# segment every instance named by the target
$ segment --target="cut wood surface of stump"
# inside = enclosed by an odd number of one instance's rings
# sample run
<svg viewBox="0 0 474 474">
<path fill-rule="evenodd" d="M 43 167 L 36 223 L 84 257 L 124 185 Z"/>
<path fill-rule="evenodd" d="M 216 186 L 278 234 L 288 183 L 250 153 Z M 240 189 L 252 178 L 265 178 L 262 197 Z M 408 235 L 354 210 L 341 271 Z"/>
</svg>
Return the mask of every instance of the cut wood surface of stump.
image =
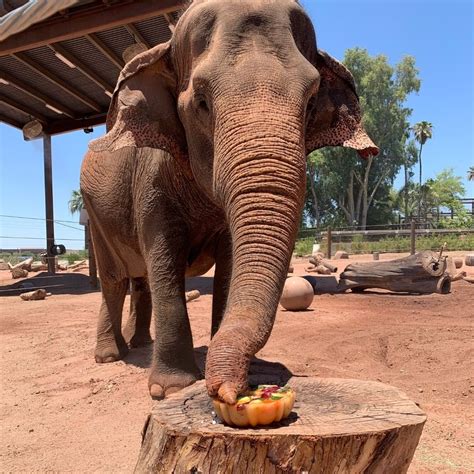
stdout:
<svg viewBox="0 0 474 474">
<path fill-rule="evenodd" d="M 424 413 L 398 389 L 381 383 L 357 380 L 306 378 L 292 377 L 288 383 L 296 392 L 296 401 L 293 411 L 287 419 L 267 427 L 242 429 L 229 427 L 212 419 L 212 403 L 207 394 L 203 380 L 155 404 L 144 430 L 142 446 L 135 472 L 140 473 L 303 473 L 369 473 L 399 474 L 407 471 L 419 440 L 426 418 Z M 251 383 L 268 383 L 268 380 L 251 379 Z"/>
</svg>

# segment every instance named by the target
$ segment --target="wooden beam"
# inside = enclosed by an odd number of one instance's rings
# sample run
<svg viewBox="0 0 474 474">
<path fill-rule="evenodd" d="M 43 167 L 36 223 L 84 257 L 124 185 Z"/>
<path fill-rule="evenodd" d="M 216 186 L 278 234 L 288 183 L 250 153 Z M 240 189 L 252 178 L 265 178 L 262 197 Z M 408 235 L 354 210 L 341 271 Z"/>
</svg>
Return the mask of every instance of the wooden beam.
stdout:
<svg viewBox="0 0 474 474">
<path fill-rule="evenodd" d="M 22 124 L 2 114 L 0 114 L 0 122 L 2 122 L 14 127 L 20 129 L 22 128 Z"/>
<path fill-rule="evenodd" d="M 67 107 L 53 99 L 45 95 L 38 90 L 31 86 L 21 81 L 17 78 L 4 71 L 0 71 L 0 77 L 7 81 L 13 86 L 29 95 L 54 108 L 58 110 L 62 113 L 72 118 L 74 117 L 74 112 Z"/>
<path fill-rule="evenodd" d="M 72 131 L 91 127 L 103 124 L 105 123 L 107 114 L 105 110 L 102 114 L 93 117 L 77 119 L 69 119 L 59 120 L 52 122 L 48 123 L 45 127 L 45 133 L 52 135 L 59 134 Z"/>
<path fill-rule="evenodd" d="M 121 71 L 124 65 L 124 61 L 113 52 L 98 36 L 93 33 L 85 35 L 85 37 L 100 51 Z"/>
<path fill-rule="evenodd" d="M 48 45 L 51 49 L 62 56 L 73 64 L 74 64 L 77 69 L 104 90 L 112 94 L 115 88 L 109 84 L 96 73 L 81 61 L 68 51 L 61 45 L 56 43 L 54 44 Z"/>
<path fill-rule="evenodd" d="M 170 14 L 166 13 L 163 15 L 166 20 L 168 24 L 168 28 L 170 29 L 171 33 L 174 33 L 175 27 L 175 23 L 173 19 Z"/>
<path fill-rule="evenodd" d="M 73 88 L 63 80 L 48 70 L 40 64 L 31 59 L 24 53 L 14 53 L 13 56 L 31 69 L 45 78 L 59 87 L 67 93 L 71 95 L 89 107 L 98 112 L 101 110 L 101 106 L 96 102 L 85 95 L 76 89 Z"/>
<path fill-rule="evenodd" d="M 140 43 L 144 44 L 150 50 L 151 46 L 138 30 L 133 24 L 127 24 L 129 25 L 125 25 L 125 27 L 130 34 L 134 39 L 136 43 Z"/>
<path fill-rule="evenodd" d="M 96 11 L 85 12 L 72 15 L 66 20 L 60 18 L 55 21 L 44 21 L 6 39 L 0 45 L 0 56 L 70 39 L 77 38 L 89 34 L 113 28 L 125 24 L 133 23 L 178 10 L 186 5 L 186 0 L 136 0 L 132 2 L 120 4 L 116 6 L 105 7 L 101 14 Z"/>
<path fill-rule="evenodd" d="M 33 117 L 45 123 L 47 122 L 47 118 L 39 112 L 36 111 L 25 105 L 19 103 L 14 100 L 10 99 L 10 98 L 0 94 L 0 102 L 5 104 L 11 108 L 16 110 L 28 116 Z"/>
</svg>

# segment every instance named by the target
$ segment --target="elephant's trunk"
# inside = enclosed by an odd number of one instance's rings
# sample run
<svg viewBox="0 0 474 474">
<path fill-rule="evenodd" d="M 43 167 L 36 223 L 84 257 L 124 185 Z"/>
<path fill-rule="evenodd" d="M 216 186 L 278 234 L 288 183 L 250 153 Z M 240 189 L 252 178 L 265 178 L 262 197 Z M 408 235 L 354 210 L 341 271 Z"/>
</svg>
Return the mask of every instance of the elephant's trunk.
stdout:
<svg viewBox="0 0 474 474">
<path fill-rule="evenodd" d="M 216 127 L 215 148 L 215 194 L 221 201 L 226 212 L 233 243 L 233 269 L 226 312 L 222 325 L 210 345 L 206 368 L 206 376 L 209 392 L 220 397 L 230 403 L 234 402 L 236 394 L 245 389 L 250 358 L 263 347 L 270 335 L 293 249 L 304 200 L 305 186 L 305 164 L 302 103 L 294 103 L 287 97 L 256 98 L 254 103 L 241 103 L 229 113 L 225 113 Z"/>
</svg>

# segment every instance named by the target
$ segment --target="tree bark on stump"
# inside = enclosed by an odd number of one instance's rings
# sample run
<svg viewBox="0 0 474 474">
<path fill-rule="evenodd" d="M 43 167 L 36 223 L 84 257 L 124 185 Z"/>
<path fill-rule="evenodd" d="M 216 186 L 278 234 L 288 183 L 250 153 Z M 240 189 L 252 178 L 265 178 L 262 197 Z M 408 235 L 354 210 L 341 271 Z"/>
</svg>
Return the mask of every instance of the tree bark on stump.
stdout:
<svg viewBox="0 0 474 474">
<path fill-rule="evenodd" d="M 355 380 L 308 378 L 293 377 L 288 383 L 296 392 L 296 401 L 293 411 L 286 420 L 260 429 L 240 429 L 213 422 L 212 405 L 205 388 L 205 383 L 201 381 L 155 404 L 144 430 L 141 452 L 135 469 L 136 473 L 263 473 L 371 473 L 398 474 L 406 472 L 411 462 L 426 419 L 425 414 L 399 390 L 381 383 Z"/>
<path fill-rule="evenodd" d="M 362 291 L 369 288 L 379 288 L 386 289 L 396 292 L 423 293 L 440 293 L 445 294 L 450 292 L 451 284 L 451 279 L 447 271 L 447 264 L 446 257 L 441 257 L 432 251 L 425 251 L 407 257 L 389 261 L 383 261 L 367 263 L 357 263 L 349 265 L 340 276 L 339 289 L 344 290 L 351 289 L 355 291 Z"/>
</svg>

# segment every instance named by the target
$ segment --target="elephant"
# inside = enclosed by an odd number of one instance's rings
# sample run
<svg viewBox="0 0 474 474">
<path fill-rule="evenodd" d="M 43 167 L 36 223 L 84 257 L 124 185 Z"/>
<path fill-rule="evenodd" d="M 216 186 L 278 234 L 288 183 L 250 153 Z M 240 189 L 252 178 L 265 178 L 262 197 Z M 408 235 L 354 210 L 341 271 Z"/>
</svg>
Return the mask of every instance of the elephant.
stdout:
<svg viewBox="0 0 474 474">
<path fill-rule="evenodd" d="M 376 156 L 378 149 L 363 129 L 360 105 L 351 74 L 342 64 L 318 48 L 312 22 L 296 0 L 194 0 L 187 6 L 176 25 L 171 39 L 137 55 L 121 71 L 106 119 L 106 134 L 90 143 L 81 168 L 81 189 L 88 214 L 101 282 L 102 302 L 99 315 L 95 360 L 100 363 L 115 361 L 124 357 L 130 347 L 151 343 L 150 326 L 153 313 L 155 336 L 148 386 L 152 398 L 162 398 L 195 382 L 201 375 L 194 359 L 193 342 L 185 299 L 185 277 L 201 275 L 215 265 L 211 337 L 204 370 L 208 394 L 231 404 L 247 388 L 250 359 L 266 344 L 271 332 L 295 242 L 304 203 L 307 153 L 324 146 L 344 146 L 357 150 L 361 157 Z M 132 284 L 131 317 L 122 332 L 122 309 L 130 280 Z"/>
</svg>

